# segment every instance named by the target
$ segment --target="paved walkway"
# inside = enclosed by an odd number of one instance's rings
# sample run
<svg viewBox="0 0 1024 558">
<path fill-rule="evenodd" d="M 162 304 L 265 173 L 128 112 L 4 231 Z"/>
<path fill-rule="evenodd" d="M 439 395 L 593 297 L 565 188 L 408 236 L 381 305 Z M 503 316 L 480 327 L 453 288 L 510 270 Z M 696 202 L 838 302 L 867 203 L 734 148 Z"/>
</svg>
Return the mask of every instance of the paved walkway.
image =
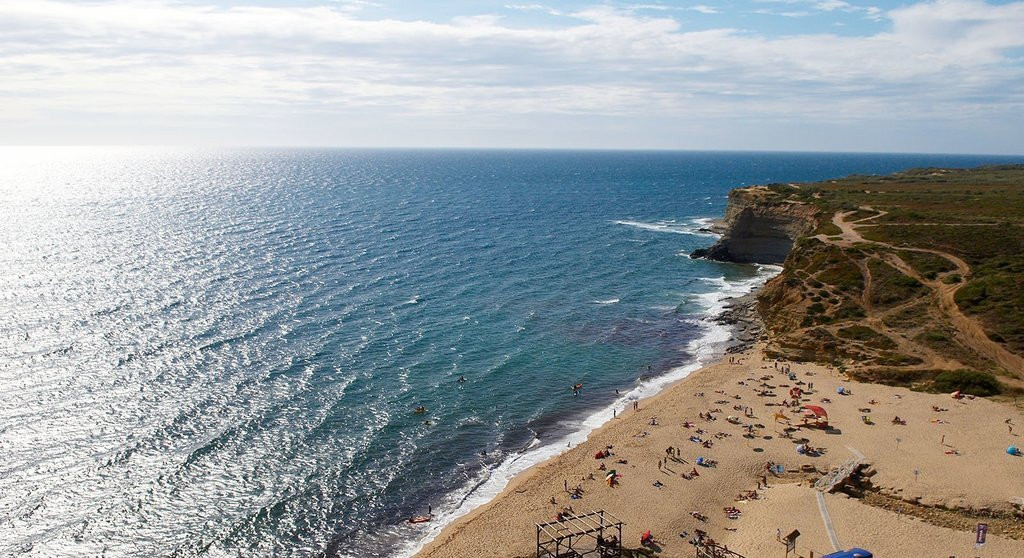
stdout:
<svg viewBox="0 0 1024 558">
<path fill-rule="evenodd" d="M 825 502 L 824 493 L 816 490 L 816 498 L 817 496 L 819 510 L 824 523 L 824 525 L 834 549 L 837 552 L 842 550 Z"/>
</svg>

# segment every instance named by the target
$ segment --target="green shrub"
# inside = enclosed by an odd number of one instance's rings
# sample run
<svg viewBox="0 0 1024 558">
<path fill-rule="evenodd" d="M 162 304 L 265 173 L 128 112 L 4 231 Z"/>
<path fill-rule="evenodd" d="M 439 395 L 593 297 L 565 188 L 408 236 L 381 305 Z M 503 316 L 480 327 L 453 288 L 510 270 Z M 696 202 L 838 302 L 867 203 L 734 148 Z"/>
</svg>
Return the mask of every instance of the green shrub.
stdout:
<svg viewBox="0 0 1024 558">
<path fill-rule="evenodd" d="M 842 234 L 842 230 L 836 225 L 829 221 L 821 223 L 814 232 L 814 234 L 819 234 L 827 236 L 834 236 Z"/>
<path fill-rule="evenodd" d="M 966 394 L 981 396 L 987 396 L 996 395 L 1002 392 L 1002 386 L 992 374 L 971 370 L 942 371 L 933 379 L 933 388 L 940 392 L 951 392 L 959 390 Z"/>
</svg>

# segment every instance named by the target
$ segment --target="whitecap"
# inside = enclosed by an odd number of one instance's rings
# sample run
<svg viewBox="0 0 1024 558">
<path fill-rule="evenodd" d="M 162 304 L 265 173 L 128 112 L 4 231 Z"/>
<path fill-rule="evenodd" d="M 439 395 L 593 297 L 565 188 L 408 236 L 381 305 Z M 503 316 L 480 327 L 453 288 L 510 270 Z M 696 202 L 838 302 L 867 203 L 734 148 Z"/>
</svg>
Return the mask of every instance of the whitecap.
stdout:
<svg viewBox="0 0 1024 558">
<path fill-rule="evenodd" d="M 602 305 L 606 305 L 615 304 L 621 301 L 620 300 L 619 298 L 611 298 L 613 299 L 599 300 L 593 300 L 592 303 Z"/>
<path fill-rule="evenodd" d="M 685 235 L 714 237 L 716 234 L 710 232 L 699 230 L 705 228 L 706 224 L 698 222 L 698 219 L 695 219 L 687 223 L 678 223 L 673 220 L 662 221 L 658 221 L 650 223 L 632 220 L 619 220 L 613 221 L 614 224 L 628 226 L 650 231 Z"/>
</svg>

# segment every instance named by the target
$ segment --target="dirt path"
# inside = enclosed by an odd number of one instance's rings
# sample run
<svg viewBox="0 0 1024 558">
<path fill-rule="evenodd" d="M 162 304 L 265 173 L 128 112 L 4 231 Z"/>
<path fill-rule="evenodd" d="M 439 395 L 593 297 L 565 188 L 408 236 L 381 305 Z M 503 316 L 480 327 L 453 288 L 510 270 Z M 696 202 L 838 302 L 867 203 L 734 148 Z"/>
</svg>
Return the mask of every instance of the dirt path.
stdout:
<svg viewBox="0 0 1024 558">
<path fill-rule="evenodd" d="M 866 262 L 862 261 L 856 262 L 861 271 L 865 286 L 862 293 L 861 302 L 865 310 L 865 322 L 873 329 L 888 337 L 896 343 L 899 350 L 905 354 L 910 354 L 921 359 L 922 363 L 908 368 L 917 369 L 932 369 L 949 367 L 949 361 L 930 348 L 916 343 L 890 328 L 884 323 L 884 317 L 889 314 L 890 310 L 882 311 L 877 310 L 872 303 L 870 294 L 873 286 L 873 276 Z"/>
<path fill-rule="evenodd" d="M 941 311 L 947 316 L 959 335 L 960 341 L 973 350 L 996 363 L 1009 372 L 1024 379 L 1024 358 L 1007 350 L 1001 345 L 991 340 L 977 321 L 965 315 L 959 308 L 955 301 L 956 292 L 964 285 L 971 274 L 970 266 L 962 259 L 947 252 L 932 249 L 900 247 L 888 243 L 866 240 L 857 229 L 861 222 L 879 218 L 886 213 L 879 211 L 877 215 L 850 222 L 845 218 L 854 212 L 837 212 L 831 221 L 841 230 L 840 237 L 819 235 L 817 239 L 846 248 L 859 244 L 868 244 L 896 251 L 927 253 L 942 257 L 956 266 L 956 271 L 942 274 L 934 280 L 929 280 L 921 275 L 894 252 L 886 253 L 882 259 L 902 273 L 917 280 L 935 293 Z M 873 309 L 869 300 L 871 275 L 869 271 L 865 275 L 866 284 L 864 299 L 868 322 L 874 325 L 881 323 L 880 314 Z M 954 273 L 959 274 L 962 279 L 958 282 L 946 283 L 942 280 Z M 925 353 L 932 358 L 939 356 L 930 351 L 910 351 L 916 354 Z"/>
</svg>

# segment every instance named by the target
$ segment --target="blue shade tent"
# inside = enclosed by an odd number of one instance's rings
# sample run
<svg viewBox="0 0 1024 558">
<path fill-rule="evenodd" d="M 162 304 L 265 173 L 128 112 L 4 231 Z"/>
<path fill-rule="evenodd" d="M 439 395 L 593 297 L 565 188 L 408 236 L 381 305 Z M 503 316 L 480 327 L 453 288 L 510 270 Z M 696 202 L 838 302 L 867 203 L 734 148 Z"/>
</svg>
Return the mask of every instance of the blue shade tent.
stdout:
<svg viewBox="0 0 1024 558">
<path fill-rule="evenodd" d="M 853 548 L 848 550 L 837 552 L 820 557 L 822 558 L 873 558 L 873 554 L 866 550 L 859 548 Z"/>
</svg>

